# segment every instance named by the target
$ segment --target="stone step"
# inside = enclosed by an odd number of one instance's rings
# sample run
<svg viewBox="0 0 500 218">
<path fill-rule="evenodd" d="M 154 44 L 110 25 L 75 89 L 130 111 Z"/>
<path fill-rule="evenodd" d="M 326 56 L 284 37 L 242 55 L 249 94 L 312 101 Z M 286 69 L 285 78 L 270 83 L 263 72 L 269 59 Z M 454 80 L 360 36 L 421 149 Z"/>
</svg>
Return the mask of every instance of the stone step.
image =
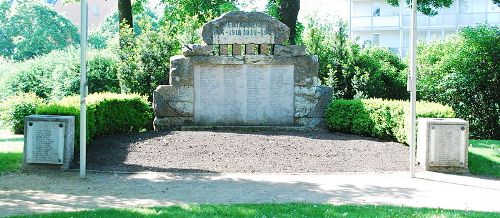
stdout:
<svg viewBox="0 0 500 218">
<path fill-rule="evenodd" d="M 314 130 L 315 128 L 308 127 L 302 126 L 182 126 L 181 129 L 183 131 L 205 131 L 209 130 L 230 131 L 237 131 L 235 130 L 244 131 L 270 131 L 268 130 L 277 131 L 302 131 L 304 132 Z"/>
</svg>

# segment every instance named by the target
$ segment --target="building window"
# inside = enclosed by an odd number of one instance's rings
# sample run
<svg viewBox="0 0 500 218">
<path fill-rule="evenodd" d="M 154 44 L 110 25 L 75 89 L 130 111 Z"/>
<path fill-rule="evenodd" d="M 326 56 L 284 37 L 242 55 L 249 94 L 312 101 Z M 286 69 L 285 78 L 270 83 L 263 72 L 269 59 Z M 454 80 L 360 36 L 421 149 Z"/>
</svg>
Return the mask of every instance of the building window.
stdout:
<svg viewBox="0 0 500 218">
<path fill-rule="evenodd" d="M 99 16 L 99 10 L 98 5 L 94 4 L 93 6 L 92 4 L 92 11 L 94 16 Z"/>
<path fill-rule="evenodd" d="M 377 47 L 380 43 L 380 33 L 373 33 L 372 36 L 372 45 L 377 45 Z"/>
<path fill-rule="evenodd" d="M 373 16 L 376 16 L 377 17 L 381 15 L 381 6 L 379 2 L 373 2 L 372 6 Z"/>
</svg>

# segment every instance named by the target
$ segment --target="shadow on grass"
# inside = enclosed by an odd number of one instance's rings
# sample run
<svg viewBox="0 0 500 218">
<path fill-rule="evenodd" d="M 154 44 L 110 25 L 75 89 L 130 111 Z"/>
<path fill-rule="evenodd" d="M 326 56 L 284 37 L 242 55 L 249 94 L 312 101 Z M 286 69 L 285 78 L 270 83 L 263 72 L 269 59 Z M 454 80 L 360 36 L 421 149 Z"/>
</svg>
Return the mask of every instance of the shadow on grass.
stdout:
<svg viewBox="0 0 500 218">
<path fill-rule="evenodd" d="M 471 173 L 471 174 L 491 177 L 500 178 L 500 163 L 494 161 L 490 159 L 479 154 L 473 153 L 474 152 L 469 152 L 468 157 L 469 165 L 469 169 Z"/>
<path fill-rule="evenodd" d="M 4 138 L 0 139 L 0 142 L 21 142 L 25 139 L 21 136 L 20 137 L 12 138 Z"/>
<path fill-rule="evenodd" d="M 468 216 L 481 217 L 493 217 L 499 214 L 494 213 L 462 211 L 458 210 L 449 210 L 425 208 L 415 208 L 392 206 L 350 205 L 344 205 L 338 206 L 321 204 L 288 203 L 290 204 L 246 204 L 224 205 L 195 205 L 129 209 L 101 209 L 88 211 L 42 214 L 36 217 L 140 217 L 439 217 L 443 216 L 462 217 Z M 34 217 L 29 215 L 25 217 Z"/>
</svg>

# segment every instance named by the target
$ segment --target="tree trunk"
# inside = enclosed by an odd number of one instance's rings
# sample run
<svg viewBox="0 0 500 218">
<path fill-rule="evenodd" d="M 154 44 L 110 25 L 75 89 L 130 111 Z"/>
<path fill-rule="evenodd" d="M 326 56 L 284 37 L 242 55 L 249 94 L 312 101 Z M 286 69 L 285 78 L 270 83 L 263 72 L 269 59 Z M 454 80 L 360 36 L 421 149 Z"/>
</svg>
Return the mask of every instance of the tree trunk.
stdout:
<svg viewBox="0 0 500 218">
<path fill-rule="evenodd" d="M 120 23 L 125 22 L 128 26 L 132 28 L 133 27 L 133 23 L 132 10 L 131 0 L 119 0 L 118 2 L 118 6 Z"/>
<path fill-rule="evenodd" d="M 118 0 L 119 20 L 119 28 L 120 32 L 125 28 L 133 28 L 133 24 L 132 9 L 131 0 Z M 121 35 L 120 38 L 120 46 L 123 48 L 124 44 L 121 39 Z M 127 25 L 125 26 L 121 25 L 123 24 Z"/>
<path fill-rule="evenodd" d="M 282 22 L 290 28 L 290 35 L 289 40 L 290 44 L 295 44 L 296 27 L 297 19 L 300 8 L 300 0 L 281 0 L 280 3 L 279 13 L 280 21 Z"/>
</svg>

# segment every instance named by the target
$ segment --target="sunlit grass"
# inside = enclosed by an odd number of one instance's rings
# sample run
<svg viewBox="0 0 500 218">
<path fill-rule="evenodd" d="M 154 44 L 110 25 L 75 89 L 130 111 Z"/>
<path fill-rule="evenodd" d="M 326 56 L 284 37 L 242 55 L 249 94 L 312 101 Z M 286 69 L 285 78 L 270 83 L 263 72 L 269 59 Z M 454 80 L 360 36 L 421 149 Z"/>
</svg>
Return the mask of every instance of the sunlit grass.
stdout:
<svg viewBox="0 0 500 218">
<path fill-rule="evenodd" d="M 23 155 L 22 153 L 9 152 L 7 153 L 0 153 L 0 174 L 3 173 L 9 172 L 16 171 L 21 167 Z"/>
<path fill-rule="evenodd" d="M 392 206 L 350 205 L 344 205 L 338 206 L 323 204 L 290 203 L 286 204 L 245 204 L 223 205 L 216 204 L 196 205 L 178 206 L 132 209 L 100 209 L 87 211 L 73 212 L 64 212 L 29 215 L 20 217 L 115 217 L 260 217 L 362 217 L 499 217 L 500 213 L 478 212 L 424 208 L 416 208 Z"/>
</svg>

